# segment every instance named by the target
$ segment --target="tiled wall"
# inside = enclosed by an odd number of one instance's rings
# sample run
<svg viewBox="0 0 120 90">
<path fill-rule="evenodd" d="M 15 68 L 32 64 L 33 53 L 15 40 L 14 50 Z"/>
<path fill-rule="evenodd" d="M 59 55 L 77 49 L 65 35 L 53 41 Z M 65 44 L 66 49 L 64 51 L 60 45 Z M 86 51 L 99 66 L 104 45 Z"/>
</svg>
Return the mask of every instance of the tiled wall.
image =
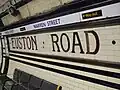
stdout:
<svg viewBox="0 0 120 90">
<path fill-rule="evenodd" d="M 82 80 L 83 79 L 78 79 L 64 75 L 53 72 L 46 70 L 38 68 L 33 67 L 31 66 L 16 62 L 12 60 L 10 62 L 10 67 L 9 71 L 12 70 L 13 72 L 15 67 L 20 69 L 31 74 L 46 80 L 51 82 L 55 84 L 61 85 L 63 89 L 61 90 L 118 90 L 113 88 L 112 88 L 102 85 L 101 85 L 94 83 Z M 119 84 L 120 84 L 120 80 L 118 79 L 113 78 L 105 76 L 94 74 L 84 72 L 77 70 L 76 71 L 71 69 L 71 70 L 59 67 L 61 68 L 58 69 L 60 69 L 74 73 L 75 73 L 86 76 L 99 79 L 102 80 L 112 82 Z M 120 72 L 120 70 L 119 69 L 115 69 L 102 67 L 92 66 L 91 64 L 91 67 L 88 65 L 83 65 L 90 68 L 93 68 L 97 67 L 98 69 L 102 69 L 101 68 L 107 71 L 107 69 L 111 69 L 109 70 L 113 72 L 117 71 L 115 72 Z M 38 63 L 43 65 L 41 66 L 46 66 L 46 65 L 47 64 L 40 63 Z M 10 74 L 11 72 L 8 73 L 11 75 L 13 74 Z M 48 64 L 47 66 L 49 67 L 50 67 Z M 52 67 L 53 69 L 53 66 L 51 66 Z M 26 59 L 25 61 L 27 61 Z M 78 65 L 77 63 L 76 65 Z M 81 65 L 80 63 L 79 65 Z"/>
<path fill-rule="evenodd" d="M 7 25 L 15 22 L 30 16 L 33 16 L 39 13 L 43 13 L 43 12 L 51 10 L 51 9 L 56 7 L 57 6 L 64 5 L 62 4 L 67 3 L 73 0 L 32 0 L 32 1 L 25 5 L 17 9 L 20 11 L 20 15 L 19 15 L 15 17 L 14 17 L 11 15 L 10 14 L 5 16 L 1 18 L 5 26 L 6 25 Z"/>
<path fill-rule="evenodd" d="M 82 29 L 73 30 L 63 31 L 48 33 L 36 34 L 37 39 L 39 43 L 38 42 L 39 49 L 38 47 L 38 52 L 37 51 L 17 49 L 12 49 L 12 47 L 9 48 L 14 51 L 10 51 L 10 62 L 8 76 L 12 76 L 13 73 L 15 68 L 18 68 L 24 71 L 41 78 L 62 86 L 64 88 L 61 90 L 117 90 L 119 89 L 120 81 L 120 71 L 119 67 L 115 67 L 107 66 L 107 64 L 103 66 L 102 67 L 101 62 L 110 62 L 114 64 L 120 64 L 120 57 L 119 52 L 120 54 L 120 48 L 119 44 L 120 38 L 119 33 L 120 35 L 120 25 L 116 25 L 114 26 L 107 26 L 94 28 Z M 84 37 L 84 31 L 91 31 L 89 30 L 94 30 L 98 34 L 100 41 L 100 48 L 98 53 L 94 55 L 83 55 L 77 54 L 79 53 L 73 55 L 68 52 L 52 52 L 51 46 L 50 42 L 51 42 L 49 35 L 57 33 L 59 37 L 61 33 L 67 33 L 70 38 L 72 38 L 71 33 L 74 32 L 79 32 L 80 37 L 82 35 L 81 39 Z M 60 58 L 47 57 L 39 56 L 42 54 L 46 56 L 52 54 L 54 57 L 54 55 L 58 56 L 69 57 L 73 58 L 73 59 L 72 63 L 71 61 Z M 90 59 L 90 63 L 74 62 L 74 58 L 78 57 L 80 61 L 81 60 L 86 59 Z M 31 55 L 28 54 L 24 54 L 24 52 L 38 53 L 39 54 L 41 54 L 37 56 L 35 54 Z M 92 60 L 98 60 L 97 65 L 91 64 Z M 42 41 L 45 41 L 44 49 L 42 46 Z M 114 44 L 112 43 L 113 39 L 116 43 Z M 94 43 L 90 43 L 92 44 L 90 45 L 94 47 Z M 74 68 L 77 66 L 79 68 Z M 10 36 L 9 41 L 11 40 Z M 91 40 L 93 39 L 92 37 Z M 65 43 L 67 42 L 62 42 Z"/>
</svg>

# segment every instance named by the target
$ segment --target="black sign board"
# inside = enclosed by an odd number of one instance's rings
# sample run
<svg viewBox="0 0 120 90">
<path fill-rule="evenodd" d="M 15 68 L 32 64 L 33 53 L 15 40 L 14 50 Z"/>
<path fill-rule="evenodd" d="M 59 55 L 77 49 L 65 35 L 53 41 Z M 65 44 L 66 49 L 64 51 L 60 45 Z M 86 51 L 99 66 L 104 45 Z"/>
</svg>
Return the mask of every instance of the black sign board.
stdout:
<svg viewBox="0 0 120 90">
<path fill-rule="evenodd" d="M 20 31 L 25 31 L 26 29 L 27 28 L 24 27 L 20 28 Z"/>
<path fill-rule="evenodd" d="M 88 13 L 83 13 L 82 16 L 83 19 L 87 19 L 97 17 L 102 16 L 102 10 L 96 10 L 98 11 L 86 12 Z"/>
</svg>

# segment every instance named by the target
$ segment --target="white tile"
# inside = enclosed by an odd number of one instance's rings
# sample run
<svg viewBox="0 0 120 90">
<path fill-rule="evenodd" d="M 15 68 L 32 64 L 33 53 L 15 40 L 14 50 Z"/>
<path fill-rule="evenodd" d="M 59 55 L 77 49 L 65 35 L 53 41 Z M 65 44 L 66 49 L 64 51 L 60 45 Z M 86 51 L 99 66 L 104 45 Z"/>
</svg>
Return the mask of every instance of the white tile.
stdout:
<svg viewBox="0 0 120 90">
<path fill-rule="evenodd" d="M 95 84 L 95 86 L 96 90 L 98 89 L 99 90 L 107 90 L 107 87 L 102 85 Z"/>
<path fill-rule="evenodd" d="M 120 84 L 120 79 L 116 78 L 108 77 L 108 81 L 110 81 L 114 83 Z"/>
</svg>

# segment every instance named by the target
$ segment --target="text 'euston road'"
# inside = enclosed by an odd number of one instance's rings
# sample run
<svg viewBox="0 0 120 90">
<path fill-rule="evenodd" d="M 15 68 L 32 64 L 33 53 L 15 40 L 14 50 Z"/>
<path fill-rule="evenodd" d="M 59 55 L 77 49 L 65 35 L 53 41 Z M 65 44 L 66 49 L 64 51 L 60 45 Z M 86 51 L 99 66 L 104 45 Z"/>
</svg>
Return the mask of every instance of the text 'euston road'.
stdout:
<svg viewBox="0 0 120 90">
<path fill-rule="evenodd" d="M 80 37 L 80 33 L 78 32 L 73 32 L 71 33 L 72 35 L 70 38 L 69 34 L 65 33 L 62 33 L 58 35 L 59 34 L 50 34 L 49 42 L 44 42 L 49 44 L 49 48 L 52 48 L 48 50 L 52 50 L 54 52 L 69 52 L 74 53 L 78 52 L 76 53 L 87 54 L 97 54 L 99 50 L 100 44 L 99 38 L 98 34 L 94 31 L 93 30 L 91 31 L 84 31 L 83 35 L 84 34 L 85 35 L 85 39 L 84 40 L 86 41 L 81 41 L 81 38 L 84 38 L 84 37 Z M 26 36 L 16 37 L 12 37 L 11 40 L 12 49 L 19 49 L 34 50 L 38 50 L 40 51 L 38 47 L 39 47 L 41 43 L 39 43 L 39 40 L 44 40 L 44 38 L 37 40 L 37 35 L 35 36 Z M 91 34 L 94 38 L 94 42 L 91 43 L 95 43 L 94 50 L 91 51 L 90 42 L 90 38 Z M 86 47 L 86 50 L 84 50 L 83 45 L 83 44 L 81 43 L 86 42 L 86 45 L 84 47 Z M 76 51 L 76 48 L 80 49 Z M 51 43 L 53 44 L 50 44 Z"/>
</svg>

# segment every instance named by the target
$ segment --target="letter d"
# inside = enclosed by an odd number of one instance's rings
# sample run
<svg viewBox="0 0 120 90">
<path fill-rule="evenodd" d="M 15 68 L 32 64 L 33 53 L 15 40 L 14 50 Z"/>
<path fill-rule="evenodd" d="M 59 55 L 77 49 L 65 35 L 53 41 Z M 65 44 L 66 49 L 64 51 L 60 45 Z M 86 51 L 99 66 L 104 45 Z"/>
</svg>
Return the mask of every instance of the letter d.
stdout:
<svg viewBox="0 0 120 90">
<path fill-rule="evenodd" d="M 86 38 L 86 44 L 87 50 L 86 54 L 97 54 L 99 50 L 100 45 L 99 38 L 96 32 L 92 30 L 93 31 L 84 31 Z M 92 51 L 94 52 L 90 51 L 89 38 L 89 34 L 90 32 L 93 36 L 94 35 L 96 43 L 96 47 L 94 51 Z"/>
</svg>

